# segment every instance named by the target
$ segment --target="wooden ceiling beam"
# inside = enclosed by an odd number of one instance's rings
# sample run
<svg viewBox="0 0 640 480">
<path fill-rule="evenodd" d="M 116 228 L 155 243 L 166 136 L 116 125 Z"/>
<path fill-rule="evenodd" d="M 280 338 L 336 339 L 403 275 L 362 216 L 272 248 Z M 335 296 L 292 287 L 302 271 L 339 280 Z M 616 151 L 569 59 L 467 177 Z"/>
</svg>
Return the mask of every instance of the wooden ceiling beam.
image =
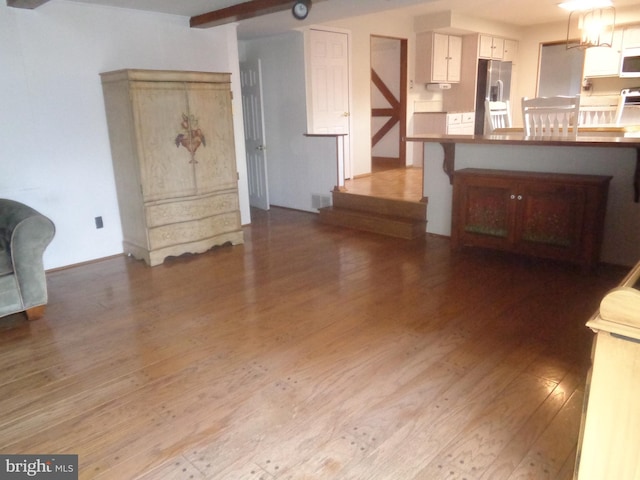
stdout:
<svg viewBox="0 0 640 480">
<path fill-rule="evenodd" d="M 50 0 L 5 0 L 8 7 L 20 8 L 27 9 L 34 9 L 48 2 Z"/>
<path fill-rule="evenodd" d="M 190 27 L 205 28 L 212 27 L 252 18 L 289 9 L 293 6 L 294 0 L 253 0 L 228 7 L 191 17 L 190 22 Z"/>
</svg>

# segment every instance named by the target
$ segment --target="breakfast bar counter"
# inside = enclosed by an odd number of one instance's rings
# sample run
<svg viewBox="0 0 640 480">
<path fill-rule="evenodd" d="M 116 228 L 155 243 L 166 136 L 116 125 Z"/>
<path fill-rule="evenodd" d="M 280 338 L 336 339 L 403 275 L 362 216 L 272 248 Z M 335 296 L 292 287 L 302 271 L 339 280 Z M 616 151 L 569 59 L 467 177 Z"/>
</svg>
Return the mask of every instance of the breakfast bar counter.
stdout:
<svg viewBox="0 0 640 480">
<path fill-rule="evenodd" d="M 456 170 L 474 168 L 531 172 L 611 176 L 606 212 L 601 261 L 619 265 L 635 265 L 640 257 L 640 139 L 633 135 L 640 135 L 640 129 L 636 127 L 616 127 L 582 128 L 576 137 L 528 137 L 516 129 L 510 129 L 490 135 L 447 135 L 425 134 L 409 136 L 407 141 L 424 143 L 423 174 L 423 195 L 428 198 L 428 222 L 427 232 L 451 237 L 453 175 Z"/>
<path fill-rule="evenodd" d="M 636 171 L 634 175 L 633 183 L 635 192 L 633 197 L 636 202 L 640 201 L 640 138 L 632 136 L 617 136 L 627 132 L 640 135 L 640 130 L 636 127 L 629 128 L 618 127 L 616 128 L 595 128 L 573 137 L 533 137 L 525 136 L 520 129 L 504 129 L 506 132 L 489 135 L 449 135 L 427 134 L 417 135 L 407 138 L 407 141 L 440 143 L 444 152 L 443 169 L 452 181 L 452 175 L 455 168 L 455 144 L 482 144 L 489 145 L 493 144 L 508 145 L 547 146 L 592 147 L 600 148 L 605 147 L 632 148 L 636 149 L 637 157 Z"/>
</svg>

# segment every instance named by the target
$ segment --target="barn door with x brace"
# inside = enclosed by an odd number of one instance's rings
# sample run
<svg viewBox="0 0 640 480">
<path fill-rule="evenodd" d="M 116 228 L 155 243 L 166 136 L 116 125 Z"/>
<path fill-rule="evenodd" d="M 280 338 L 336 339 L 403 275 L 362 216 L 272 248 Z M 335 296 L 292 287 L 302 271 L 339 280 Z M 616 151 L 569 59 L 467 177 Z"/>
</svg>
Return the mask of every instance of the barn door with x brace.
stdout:
<svg viewBox="0 0 640 480">
<path fill-rule="evenodd" d="M 400 167 L 406 166 L 406 146 L 405 142 L 406 132 L 407 72 L 407 40 L 375 36 L 371 36 L 371 96 L 372 108 L 371 112 L 372 138 L 372 169 Z"/>
</svg>

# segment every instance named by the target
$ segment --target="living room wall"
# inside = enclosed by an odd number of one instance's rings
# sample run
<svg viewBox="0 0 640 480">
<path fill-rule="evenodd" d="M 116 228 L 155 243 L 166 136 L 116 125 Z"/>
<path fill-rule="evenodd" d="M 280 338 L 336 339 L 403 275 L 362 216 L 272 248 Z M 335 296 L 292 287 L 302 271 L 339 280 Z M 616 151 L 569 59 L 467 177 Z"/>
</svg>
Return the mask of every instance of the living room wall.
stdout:
<svg viewBox="0 0 640 480">
<path fill-rule="evenodd" d="M 99 72 L 128 68 L 191 70 L 231 72 L 234 95 L 234 117 L 242 219 L 243 225 L 250 222 L 236 33 L 235 25 L 205 29 L 191 29 L 185 17 L 89 5 L 57 0 L 33 10 L 18 9 L 0 5 L 0 106 L 0 166 L 0 196 L 24 202 L 50 217 L 56 225 L 57 234 L 45 254 L 45 269 L 55 268 L 122 253 L 120 223 Z M 99 215 L 103 218 L 104 228 L 97 230 L 93 219 Z"/>
<path fill-rule="evenodd" d="M 305 81 L 304 37 L 302 32 L 293 31 L 264 38 L 240 42 L 240 56 L 243 61 L 261 61 L 263 99 L 269 199 L 271 205 L 313 212 L 318 212 L 312 198 L 321 196 L 328 202 L 331 190 L 337 185 L 336 142 L 334 137 L 307 137 L 307 119 Z"/>
</svg>

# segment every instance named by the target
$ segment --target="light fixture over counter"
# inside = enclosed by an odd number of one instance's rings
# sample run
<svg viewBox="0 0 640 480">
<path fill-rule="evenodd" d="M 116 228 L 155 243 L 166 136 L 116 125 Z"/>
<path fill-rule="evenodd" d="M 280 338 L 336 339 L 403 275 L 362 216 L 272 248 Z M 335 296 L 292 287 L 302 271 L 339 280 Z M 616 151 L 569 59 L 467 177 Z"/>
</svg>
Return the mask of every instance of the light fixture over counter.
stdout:
<svg viewBox="0 0 640 480">
<path fill-rule="evenodd" d="M 611 47 L 613 42 L 613 36 L 615 25 L 615 9 L 612 4 L 611 0 L 572 0 L 559 4 L 559 7 L 570 11 L 567 29 L 567 48 Z"/>
</svg>

